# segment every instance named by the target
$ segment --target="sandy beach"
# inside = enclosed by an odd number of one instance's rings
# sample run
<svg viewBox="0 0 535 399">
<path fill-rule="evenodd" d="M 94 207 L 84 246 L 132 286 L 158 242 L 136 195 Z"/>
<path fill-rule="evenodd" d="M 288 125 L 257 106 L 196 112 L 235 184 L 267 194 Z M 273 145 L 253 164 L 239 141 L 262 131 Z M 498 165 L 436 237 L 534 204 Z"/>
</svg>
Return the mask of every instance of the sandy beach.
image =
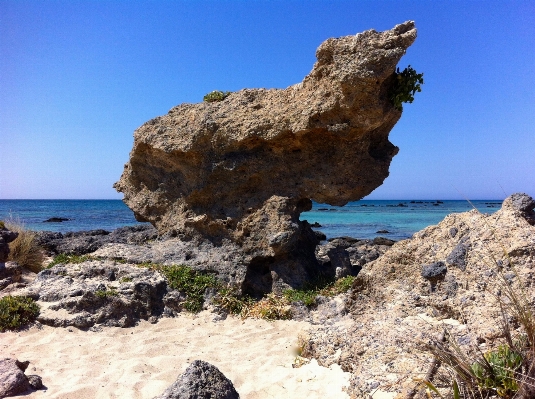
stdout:
<svg viewBox="0 0 535 399">
<path fill-rule="evenodd" d="M 35 398 L 151 398 L 162 393 L 192 361 L 198 359 L 206 361 L 216 366 L 231 380 L 242 399 L 279 398 L 349 398 L 342 388 L 348 385 L 350 374 L 342 371 L 337 364 L 327 368 L 318 366 L 315 360 L 299 368 L 291 368 L 297 352 L 297 338 L 299 333 L 306 330 L 309 324 L 305 322 L 287 321 L 243 320 L 232 317 L 214 322 L 214 314 L 205 311 L 197 315 L 183 314 L 175 318 L 165 318 L 154 324 L 143 321 L 133 328 L 106 327 L 99 331 L 83 331 L 73 328 L 33 327 L 25 331 L 4 333 L 0 335 L 0 356 L 31 361 L 26 373 L 40 375 L 47 390 L 34 392 L 31 396 Z"/>
</svg>

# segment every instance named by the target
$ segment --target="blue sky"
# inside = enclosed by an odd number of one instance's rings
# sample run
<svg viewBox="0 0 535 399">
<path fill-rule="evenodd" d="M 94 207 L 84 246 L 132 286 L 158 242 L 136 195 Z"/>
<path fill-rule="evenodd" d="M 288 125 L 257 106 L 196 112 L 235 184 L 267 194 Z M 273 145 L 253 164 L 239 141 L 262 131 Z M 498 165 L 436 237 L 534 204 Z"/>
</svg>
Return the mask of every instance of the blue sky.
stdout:
<svg viewBox="0 0 535 399">
<path fill-rule="evenodd" d="M 368 29 L 385 30 L 412 18 L 416 23 L 419 37 L 400 62 L 401 69 L 409 64 L 424 75 L 425 83 L 413 104 L 405 104 L 403 115 L 389 137 L 401 150 L 391 164 L 389 177 L 368 199 L 499 199 L 519 190 L 535 196 L 535 2 L 531 1 L 275 1 L 4 1 L 0 1 L 0 199 L 33 198 L 123 198 L 111 187 L 121 174 L 133 142 L 133 131 L 146 121 L 183 102 L 199 102 L 206 93 L 215 89 L 232 91 L 253 87 L 284 88 L 300 81 L 312 70 L 317 46 L 328 38 L 354 34 Z"/>
</svg>

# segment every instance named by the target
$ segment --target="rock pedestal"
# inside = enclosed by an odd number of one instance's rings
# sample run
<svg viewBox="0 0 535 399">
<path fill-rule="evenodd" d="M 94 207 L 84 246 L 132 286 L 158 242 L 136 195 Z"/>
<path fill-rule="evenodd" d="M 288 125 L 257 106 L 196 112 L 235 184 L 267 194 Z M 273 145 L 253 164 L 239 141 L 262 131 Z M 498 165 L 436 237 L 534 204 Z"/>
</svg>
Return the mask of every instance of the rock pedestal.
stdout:
<svg viewBox="0 0 535 399">
<path fill-rule="evenodd" d="M 216 247 L 236 246 L 244 257 L 239 271 L 224 278 L 240 285 L 245 293 L 256 294 L 291 287 L 297 288 L 322 274 L 335 272 L 321 270 L 314 257 L 314 249 L 318 242 L 308 223 L 299 221 L 299 214 L 311 208 L 311 200 L 340 206 L 368 195 L 385 180 L 392 157 L 399 151 L 388 139 L 389 133 L 402 114 L 390 101 L 389 92 L 394 85 L 396 64 L 416 38 L 414 23 L 409 21 L 384 32 L 368 31 L 352 36 L 329 39 L 320 45 L 316 52 L 317 62 L 302 82 L 284 89 L 245 89 L 231 94 L 219 102 L 180 105 L 170 110 L 168 114 L 151 120 L 136 130 L 130 158 L 120 179 L 114 187 L 124 194 L 124 201 L 134 212 L 138 220 L 151 222 L 163 234 L 177 235 L 182 241 L 207 242 Z M 207 267 L 217 271 L 217 265 Z"/>
</svg>

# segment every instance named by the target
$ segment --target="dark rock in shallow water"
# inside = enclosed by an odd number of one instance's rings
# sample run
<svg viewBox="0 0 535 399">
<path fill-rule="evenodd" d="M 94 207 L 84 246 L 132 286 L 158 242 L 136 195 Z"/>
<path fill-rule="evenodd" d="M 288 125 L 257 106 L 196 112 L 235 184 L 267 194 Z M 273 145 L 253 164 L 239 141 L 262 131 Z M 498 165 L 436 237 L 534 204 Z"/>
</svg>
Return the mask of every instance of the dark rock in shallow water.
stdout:
<svg viewBox="0 0 535 399">
<path fill-rule="evenodd" d="M 396 241 L 383 237 L 377 237 L 373 239 L 373 244 L 378 245 L 382 245 L 391 246 L 396 243 L 394 242 Z"/>
<path fill-rule="evenodd" d="M 375 232 L 378 234 L 386 234 L 391 233 L 387 230 L 379 230 Z"/>
<path fill-rule="evenodd" d="M 320 228 L 323 226 L 317 222 L 315 222 L 309 226 L 312 226 L 310 227 L 316 228 Z"/>
<path fill-rule="evenodd" d="M 71 220 L 67 218 L 55 217 L 53 217 L 43 221 L 43 223 L 58 223 L 66 221 L 67 221 Z"/>
<path fill-rule="evenodd" d="M 153 399 L 239 399 L 239 395 L 230 380 L 224 376 L 218 368 L 204 361 L 199 360 L 195 360 L 186 370 L 166 391 Z"/>
</svg>

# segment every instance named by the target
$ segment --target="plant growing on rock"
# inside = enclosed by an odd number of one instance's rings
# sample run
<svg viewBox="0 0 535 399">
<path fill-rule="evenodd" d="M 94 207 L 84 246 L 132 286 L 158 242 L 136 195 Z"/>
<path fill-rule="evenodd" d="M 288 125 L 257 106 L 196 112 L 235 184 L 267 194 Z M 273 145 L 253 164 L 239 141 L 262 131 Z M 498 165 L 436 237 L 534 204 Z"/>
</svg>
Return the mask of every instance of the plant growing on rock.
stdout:
<svg viewBox="0 0 535 399">
<path fill-rule="evenodd" d="M 30 298 L 22 296 L 8 296 L 10 295 L 0 298 L 0 332 L 3 332 L 7 330 L 15 330 L 35 320 L 39 313 L 39 306 Z"/>
<path fill-rule="evenodd" d="M 215 102 L 222 101 L 232 93 L 232 92 L 229 91 L 225 92 L 216 90 L 207 94 L 203 97 L 203 101 L 208 102 Z"/>
<path fill-rule="evenodd" d="M 61 264 L 76 264 L 91 260 L 95 260 L 96 258 L 90 256 L 84 255 L 74 255 L 62 254 L 58 254 L 58 255 L 54 257 L 53 261 L 48 264 L 46 268 L 50 268 L 56 265 Z"/>
<path fill-rule="evenodd" d="M 187 299 L 184 304 L 184 308 L 189 311 L 196 313 L 202 310 L 205 291 L 210 288 L 217 288 L 219 285 L 214 275 L 196 271 L 189 267 L 184 265 L 173 265 L 147 264 L 146 266 L 163 274 L 167 281 L 170 288 L 178 290 L 186 294 Z"/>
<path fill-rule="evenodd" d="M 389 97 L 395 108 L 401 111 L 403 108 L 402 103 L 406 102 L 411 103 L 414 101 L 414 94 L 417 92 L 421 92 L 421 85 L 424 84 L 423 73 L 418 74 L 410 65 L 401 72 L 398 67 L 394 75 L 394 82 L 389 93 Z"/>
</svg>

